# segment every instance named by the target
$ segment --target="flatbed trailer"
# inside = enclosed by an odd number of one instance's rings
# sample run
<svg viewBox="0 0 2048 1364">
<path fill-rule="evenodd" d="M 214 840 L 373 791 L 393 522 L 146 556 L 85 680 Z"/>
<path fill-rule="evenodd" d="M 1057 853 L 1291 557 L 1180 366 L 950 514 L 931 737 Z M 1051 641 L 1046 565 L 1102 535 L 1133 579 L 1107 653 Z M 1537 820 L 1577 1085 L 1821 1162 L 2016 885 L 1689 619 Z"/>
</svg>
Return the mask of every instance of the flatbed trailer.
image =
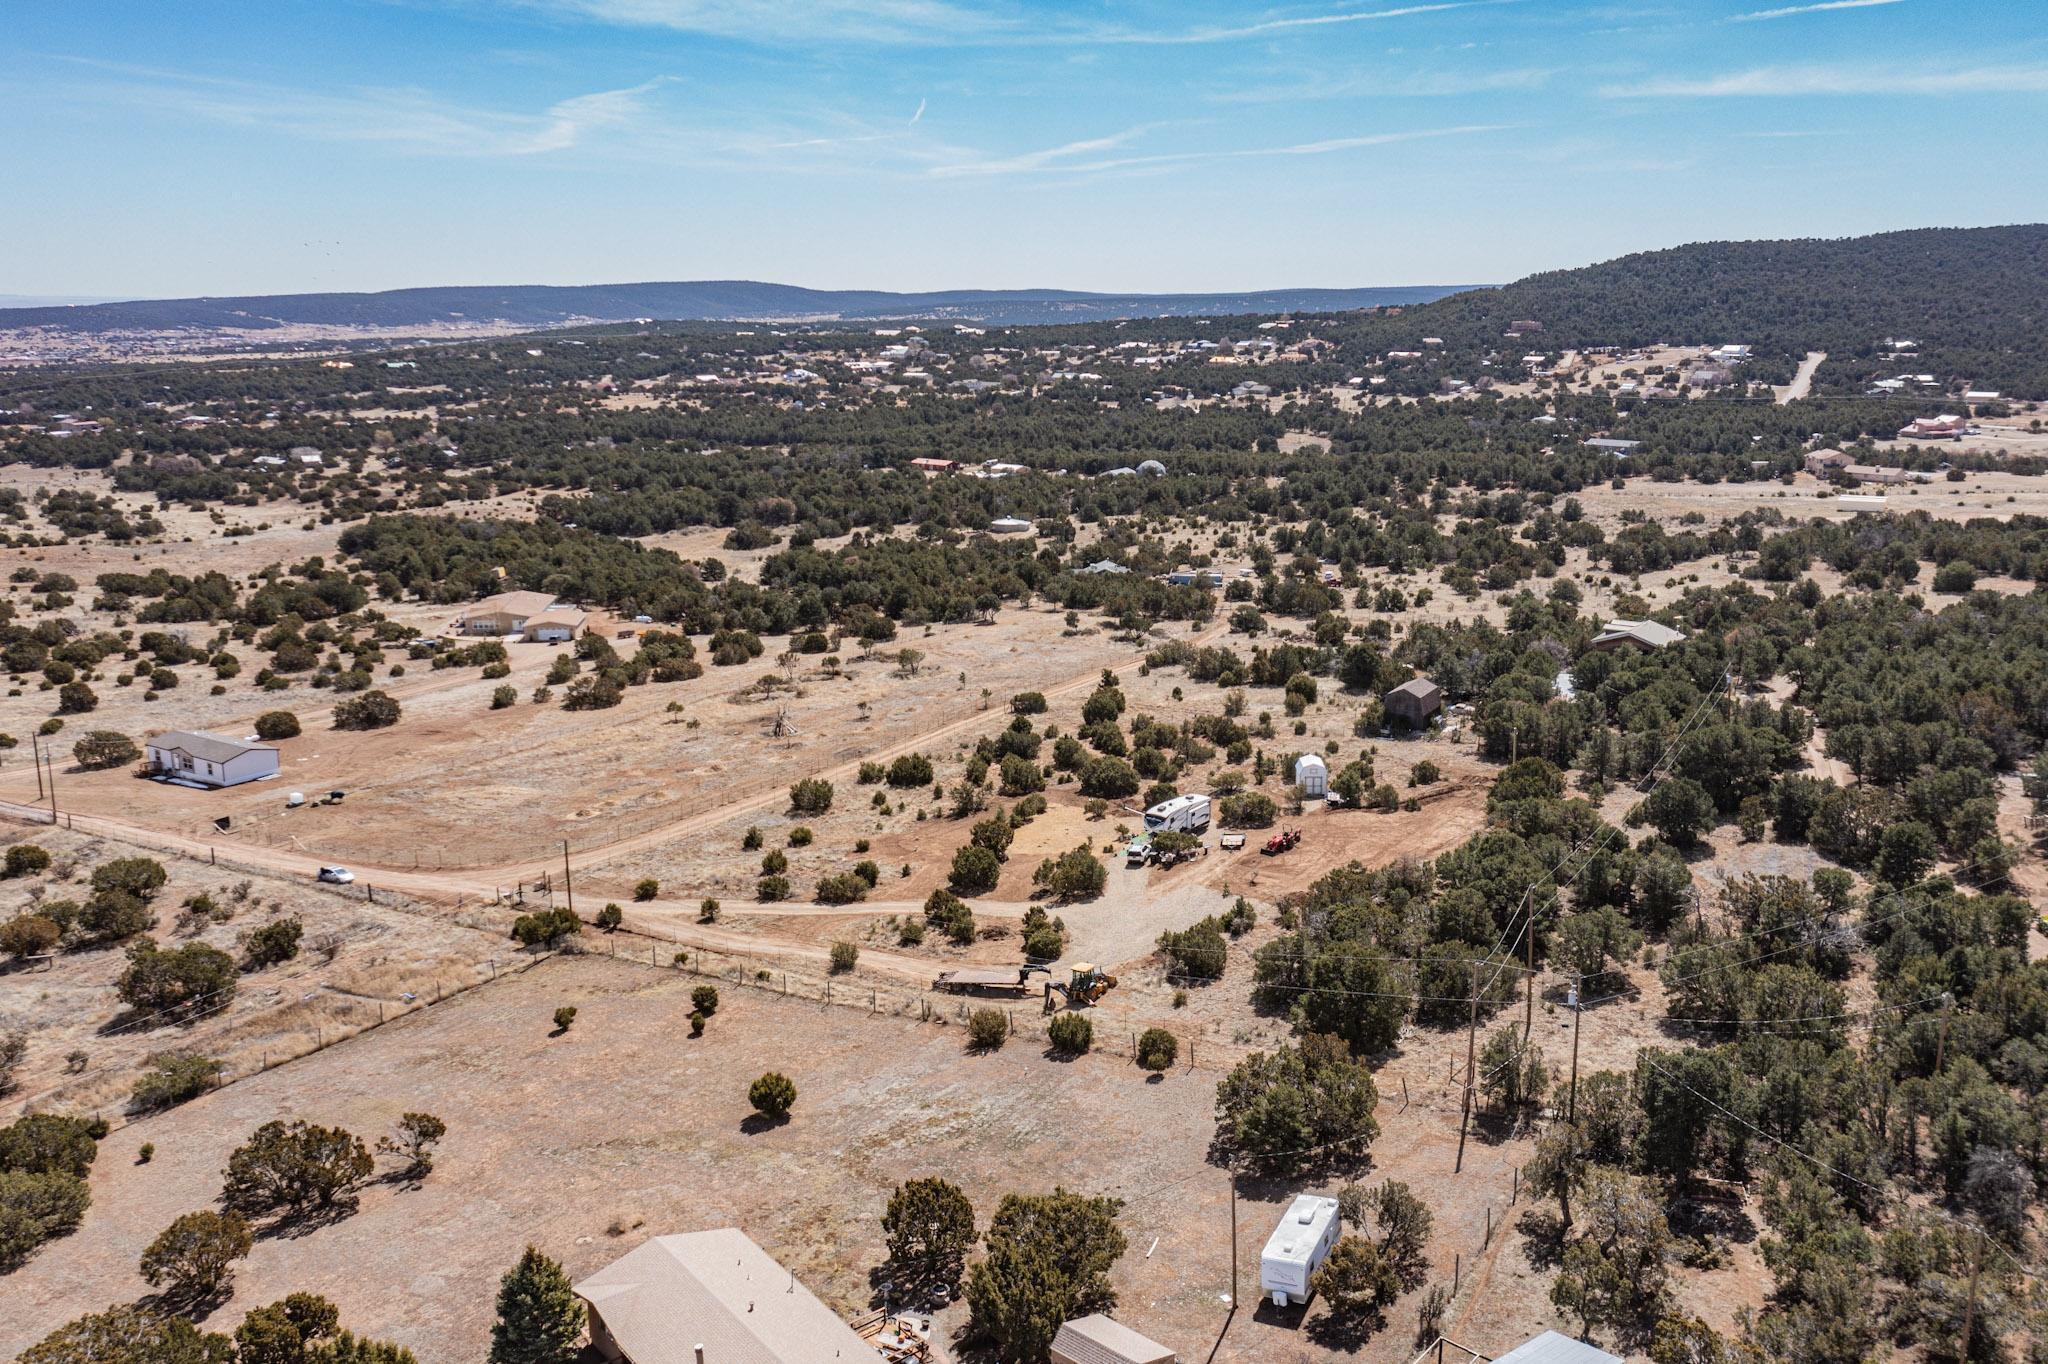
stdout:
<svg viewBox="0 0 2048 1364">
<path fill-rule="evenodd" d="M 964 994 L 1007 994 L 1022 998 L 1031 992 L 1030 977 L 1035 973 L 1043 973 L 1045 968 L 1027 965 L 1015 967 L 962 968 L 941 973 L 931 987 L 936 991 Z"/>
</svg>

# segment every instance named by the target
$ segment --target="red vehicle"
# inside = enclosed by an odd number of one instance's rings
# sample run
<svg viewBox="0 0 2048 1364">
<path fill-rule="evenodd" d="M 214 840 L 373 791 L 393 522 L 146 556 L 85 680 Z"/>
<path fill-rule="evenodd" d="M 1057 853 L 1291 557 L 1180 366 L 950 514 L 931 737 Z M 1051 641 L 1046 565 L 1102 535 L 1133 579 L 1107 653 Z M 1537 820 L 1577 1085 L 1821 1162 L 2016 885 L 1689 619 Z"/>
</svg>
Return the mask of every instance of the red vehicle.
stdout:
<svg viewBox="0 0 2048 1364">
<path fill-rule="evenodd" d="M 1295 847 L 1301 842 L 1301 832 L 1297 829 L 1285 829 L 1269 838 L 1261 852 L 1269 856 L 1278 855 Z"/>
</svg>

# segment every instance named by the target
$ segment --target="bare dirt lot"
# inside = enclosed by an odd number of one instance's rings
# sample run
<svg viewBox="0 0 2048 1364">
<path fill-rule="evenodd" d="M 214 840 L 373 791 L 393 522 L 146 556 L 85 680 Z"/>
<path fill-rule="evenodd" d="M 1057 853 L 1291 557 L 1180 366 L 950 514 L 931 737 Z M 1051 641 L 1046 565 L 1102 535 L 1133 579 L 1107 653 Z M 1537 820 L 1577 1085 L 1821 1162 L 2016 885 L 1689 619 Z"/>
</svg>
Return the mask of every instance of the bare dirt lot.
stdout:
<svg viewBox="0 0 2048 1364">
<path fill-rule="evenodd" d="M 15 1352 L 87 1305 L 138 1297 L 135 1257 L 163 1223 L 215 1196 L 227 1151 L 257 1124 L 277 1116 L 306 1116 L 374 1136 L 409 1108 L 439 1112 L 451 1125 L 437 1168 L 420 1189 L 372 1186 L 354 1217 L 301 1234 L 265 1236 L 238 1273 L 235 1298 L 206 1324 L 229 1328 L 247 1308 L 297 1288 L 327 1293 L 355 1328 L 410 1344 L 427 1364 L 476 1358 L 484 1345 L 496 1277 L 531 1240 L 583 1276 L 652 1233 L 739 1224 L 841 1311 L 867 1306 L 870 1271 L 882 1260 L 878 1215 L 896 1181 L 939 1171 L 964 1186 L 984 1217 L 1003 1191 L 1066 1187 L 1123 1196 L 1129 1250 L 1115 1273 L 1124 1321 L 1199 1358 L 1239 1361 L 1326 1359 L 1318 1318 L 1245 1309 L 1230 1317 L 1229 1199 L 1225 1175 L 1207 1161 L 1215 1072 L 1183 1069 L 1156 1080 L 1111 1056 L 1056 1064 L 1020 1037 L 994 1055 L 968 1055 L 961 1028 L 878 1016 L 728 986 L 706 1037 L 689 1041 L 682 1026 L 695 978 L 594 957 L 550 962 L 117 1132 L 105 1143 L 93 1177 L 95 1205 L 79 1233 L 51 1244 L 8 1280 L 13 1309 L 0 1320 L 0 1352 Z M 1550 1320 L 1547 1312 L 1475 1287 L 1470 1269 L 1489 1218 L 1502 1222 L 1520 1143 L 1474 1138 L 1455 1176 L 1457 1108 L 1420 1054 L 1382 1072 L 1384 1134 L 1369 1173 L 1425 1185 L 1437 1210 L 1439 1277 L 1462 1265 L 1461 1338 L 1496 1351 Z M 1238 1234 L 1250 1298 L 1257 1251 L 1293 1184 L 1242 1183 Z M 800 1089 L 793 1121 L 764 1131 L 747 1122 L 746 1082 L 770 1067 L 788 1071 Z M 1406 1300 L 1356 1358 L 1406 1360 L 1415 1317 Z M 582 1010 L 568 1034 L 551 1037 L 547 1015 L 562 1002 Z M 1410 1072 L 1411 1106 L 1402 1113 L 1398 1073 Z M 158 1148 L 151 1164 L 134 1163 L 143 1140 Z"/>
<path fill-rule="evenodd" d="M 1623 490 L 1594 485 L 1574 494 L 1595 522 L 1613 531 L 1623 510 L 1637 511 L 1669 527 L 1690 511 L 1702 514 L 1711 522 L 1728 519 L 1750 510 L 1772 508 L 1789 517 L 1846 520 L 1863 513 L 1843 504 L 1822 481 L 1801 473 L 1790 486 L 1776 481 L 1706 484 L 1629 481 Z M 2005 521 L 2015 514 L 2040 515 L 2048 512 L 2048 479 L 1992 470 L 1968 472 L 1962 483 L 1943 482 L 1864 489 L 1885 496 L 1888 511 L 1923 511 L 1938 519 L 1963 521 L 1982 517 Z"/>
<path fill-rule="evenodd" d="M 237 872 L 176 857 L 164 857 L 168 880 L 151 905 L 158 919 L 156 938 L 167 947 L 198 940 L 240 957 L 240 939 L 255 927 L 292 917 L 304 926 L 297 958 L 240 975 L 231 1002 L 190 1020 L 153 1018 L 125 1007 L 114 990 L 127 958 L 118 945 L 62 952 L 46 964 L 10 962 L 0 972 L 0 1033 L 22 1031 L 29 1042 L 17 1092 L 0 1103 L 0 1112 L 23 1108 L 98 1111 L 117 1117 L 149 1055 L 163 1051 L 194 1051 L 224 1062 L 231 1077 L 275 1065 L 444 993 L 468 987 L 519 960 L 500 928 L 471 927 L 448 913 L 425 914 L 371 904 L 341 888 Z M 85 899 L 93 866 L 144 850 L 75 832 L 0 825 L 3 843 L 34 842 L 56 859 L 49 873 L 0 881 L 0 921 L 60 900 Z M 203 895 L 217 906 L 213 919 L 183 916 L 182 904 Z"/>
</svg>

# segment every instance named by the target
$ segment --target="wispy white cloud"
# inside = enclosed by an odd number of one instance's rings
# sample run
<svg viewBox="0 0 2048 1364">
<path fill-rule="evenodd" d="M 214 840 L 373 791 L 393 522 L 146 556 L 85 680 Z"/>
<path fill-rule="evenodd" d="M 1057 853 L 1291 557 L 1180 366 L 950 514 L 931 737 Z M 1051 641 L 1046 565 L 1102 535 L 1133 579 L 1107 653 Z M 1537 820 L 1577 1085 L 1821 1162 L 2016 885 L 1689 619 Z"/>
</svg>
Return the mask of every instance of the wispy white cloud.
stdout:
<svg viewBox="0 0 2048 1364">
<path fill-rule="evenodd" d="M 1433 98 L 1542 89 L 1555 73 L 1548 69 L 1527 67 L 1486 72 L 1411 72 L 1385 76 L 1356 74 L 1340 77 L 1312 76 L 1218 93 L 1210 97 L 1213 102 L 1225 104 L 1275 103 L 1372 97 Z"/>
<path fill-rule="evenodd" d="M 1355 10 L 1312 15 L 1280 17 L 1232 26 L 1211 26 L 1175 32 L 1105 29 L 1077 35 L 1084 41 L 1108 43 L 1173 45 L 1218 43 L 1303 30 L 1312 30 L 1481 7 L 1518 3 L 1522 0 L 1440 0 L 1436 3 L 1415 4 L 1372 10 Z"/>
<path fill-rule="evenodd" d="M 1277 14 L 1250 22 L 1179 29 L 1150 29 L 1107 23 L 1048 22 L 1024 8 L 1008 14 L 993 5 L 972 5 L 944 0 L 807 0 L 799 6 L 787 0 L 520 0 L 527 8 L 626 26 L 651 27 L 786 46 L 847 41 L 880 44 L 959 43 L 1139 45 L 1212 44 L 1474 8 L 1524 3 L 1520 0 L 1435 0 L 1370 9 L 1349 9 L 1313 14 Z"/>
<path fill-rule="evenodd" d="M 1507 131 L 1516 125 L 1466 125 L 1462 126 L 1345 136 L 1284 145 L 1230 149 L 1203 149 L 1090 158 L 1087 153 L 1110 150 L 1124 145 L 1145 129 L 1136 129 L 1104 138 L 1086 140 L 1020 156 L 936 166 L 929 173 L 935 176 L 988 175 L 1031 173 L 1078 175 L 1165 167 L 1206 161 L 1281 158 L 1313 156 L 1421 140 Z"/>
<path fill-rule="evenodd" d="M 79 92 L 100 101 L 121 102 L 174 115 L 237 126 L 267 128 L 328 141 L 375 143 L 403 150 L 444 155 L 522 157 L 562 151 L 585 144 L 594 134 L 643 126 L 650 111 L 647 96 L 670 80 L 663 76 L 632 87 L 587 93 L 559 100 L 536 114 L 457 104 L 419 89 L 367 87 L 320 91 L 74 58 L 61 59 L 100 73 Z"/>
<path fill-rule="evenodd" d="M 980 159 L 933 167 L 930 173 L 937 176 L 1000 175 L 1036 171 L 1092 153 L 1105 151 L 1124 145 L 1148 130 L 1145 124 L 1122 132 L 1099 137 L 1072 141 L 1056 146 L 1011 156 Z"/>
<path fill-rule="evenodd" d="M 1930 96 L 2048 92 L 2048 65 L 2018 65 L 1925 69 L 1843 64 L 1765 67 L 1707 77 L 1670 77 L 1602 87 L 1599 93 L 1610 98 L 1679 97 Z"/>
<path fill-rule="evenodd" d="M 1800 15 L 1833 11 L 1871 8 L 1901 3 L 1903 0 L 1824 0 L 1824 3 L 1810 3 L 1764 10 L 1730 16 L 1727 22 L 1746 22 L 1770 20 Z"/>
<path fill-rule="evenodd" d="M 1010 27 L 1001 19 L 968 6 L 935 0 L 750 0 L 523 0 L 527 5 L 625 26 L 658 28 L 783 45 L 813 41 L 853 41 L 885 43 L 932 41 L 995 33 Z"/>
<path fill-rule="evenodd" d="M 916 109 L 909 121 L 910 125 L 914 126 L 922 120 L 927 108 L 927 99 L 920 98 Z"/>
</svg>

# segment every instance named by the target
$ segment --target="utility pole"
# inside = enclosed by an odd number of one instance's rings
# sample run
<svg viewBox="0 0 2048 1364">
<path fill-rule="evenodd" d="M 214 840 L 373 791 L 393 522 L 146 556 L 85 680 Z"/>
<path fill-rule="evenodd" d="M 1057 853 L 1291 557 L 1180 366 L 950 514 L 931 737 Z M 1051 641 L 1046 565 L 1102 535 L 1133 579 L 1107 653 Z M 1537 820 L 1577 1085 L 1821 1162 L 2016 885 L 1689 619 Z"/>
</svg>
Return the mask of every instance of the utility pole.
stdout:
<svg viewBox="0 0 2048 1364">
<path fill-rule="evenodd" d="M 1536 974 L 1534 966 L 1535 932 L 1534 910 L 1531 906 L 1525 926 L 1526 937 L 1525 1016 L 1524 1039 L 1525 1043 L 1531 1039 L 1533 1027 L 1533 1002 Z"/>
<path fill-rule="evenodd" d="M 43 783 L 43 769 L 39 738 L 32 730 L 32 762 L 34 766 L 38 784 L 37 797 L 38 804 L 44 798 L 45 794 Z"/>
<path fill-rule="evenodd" d="M 49 767 L 49 796 L 53 829 L 58 825 L 58 808 L 56 784 L 56 771 L 54 763 L 54 753 L 44 755 Z"/>
<path fill-rule="evenodd" d="M 1467 1065 L 1461 1119 L 1459 1145 L 1453 1172 L 1461 1172 L 1469 1119 L 1474 1100 L 1476 1056 L 1476 1028 L 1478 1016 L 1478 976 L 1479 964 L 1475 959 L 1470 968 L 1470 1008 L 1468 1031 Z"/>
<path fill-rule="evenodd" d="M 1231 1301 L 1232 1314 L 1237 1310 L 1240 1298 L 1240 1288 L 1238 1248 L 1237 1199 L 1236 1173 L 1233 1165 L 1227 1168 L 1230 1190 L 1231 1252 L 1232 1290 Z"/>
<path fill-rule="evenodd" d="M 1967 1364 L 1973 1327 L 1984 1238 L 1983 1232 L 1979 1229 L 1972 1250 L 1964 1318 L 1958 1359 Z"/>
<path fill-rule="evenodd" d="M 1575 972 L 1572 990 L 1573 1010 L 1573 1038 L 1570 1083 L 1567 1116 L 1568 1123 L 1575 1121 L 1579 1049 L 1580 1023 L 1584 1005 L 1582 976 Z"/>
<path fill-rule="evenodd" d="M 570 913 L 574 915 L 573 892 L 570 877 L 569 846 L 568 842 L 565 838 L 562 842 L 565 892 L 567 896 L 567 907 Z"/>
<path fill-rule="evenodd" d="M 1945 991 L 1943 997 L 1943 1011 L 1939 1026 L 1934 1073 L 1938 1075 L 1944 1069 L 1946 1045 L 1953 1005 L 1952 993 Z"/>
</svg>

